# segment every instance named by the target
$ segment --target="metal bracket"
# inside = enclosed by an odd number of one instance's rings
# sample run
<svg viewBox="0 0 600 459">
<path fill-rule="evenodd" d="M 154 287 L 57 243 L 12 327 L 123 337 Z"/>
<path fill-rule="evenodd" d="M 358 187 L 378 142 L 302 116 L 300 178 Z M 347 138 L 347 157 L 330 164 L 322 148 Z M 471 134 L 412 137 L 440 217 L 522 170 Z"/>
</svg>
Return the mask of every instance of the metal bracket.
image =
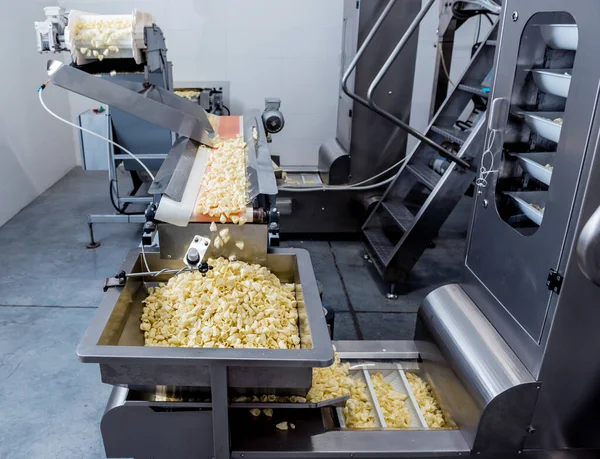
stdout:
<svg viewBox="0 0 600 459">
<path fill-rule="evenodd" d="M 193 239 L 184 257 L 183 261 L 188 267 L 193 268 L 198 266 L 202 267 L 202 262 L 206 252 L 211 242 L 209 238 L 201 237 L 203 236 L 196 235 Z"/>
<path fill-rule="evenodd" d="M 110 288 L 122 287 L 125 285 L 126 281 L 126 276 L 127 278 L 125 271 L 120 271 L 117 275 L 111 278 L 106 278 L 104 283 L 103 290 L 105 292 Z"/>
<path fill-rule="evenodd" d="M 550 269 L 548 277 L 546 284 L 549 290 L 553 291 L 554 293 L 558 294 L 560 293 L 564 277 L 555 270 L 554 269 Z"/>
</svg>

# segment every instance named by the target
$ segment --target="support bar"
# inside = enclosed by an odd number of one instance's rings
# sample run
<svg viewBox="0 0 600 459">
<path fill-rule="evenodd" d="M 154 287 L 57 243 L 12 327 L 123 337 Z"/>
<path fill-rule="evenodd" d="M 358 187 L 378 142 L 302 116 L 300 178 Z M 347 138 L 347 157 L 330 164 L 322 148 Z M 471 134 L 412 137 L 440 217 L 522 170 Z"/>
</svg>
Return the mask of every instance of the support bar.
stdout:
<svg viewBox="0 0 600 459">
<path fill-rule="evenodd" d="M 372 100 L 372 92 L 379 83 L 391 65 L 419 25 L 425 15 L 436 0 L 431 0 L 422 8 L 413 22 L 409 27 L 371 85 L 368 96 L 369 100 L 366 100 L 349 90 L 348 85 L 348 79 L 356 67 L 359 60 L 386 18 L 397 0 L 390 0 L 389 2 L 362 44 L 343 76 L 342 81 L 342 89 L 346 95 L 378 114 L 435 150 L 443 157 L 451 161 L 455 162 L 460 166 L 466 169 L 470 169 L 470 163 L 463 159 L 453 154 L 401 120 L 377 106 Z"/>
</svg>

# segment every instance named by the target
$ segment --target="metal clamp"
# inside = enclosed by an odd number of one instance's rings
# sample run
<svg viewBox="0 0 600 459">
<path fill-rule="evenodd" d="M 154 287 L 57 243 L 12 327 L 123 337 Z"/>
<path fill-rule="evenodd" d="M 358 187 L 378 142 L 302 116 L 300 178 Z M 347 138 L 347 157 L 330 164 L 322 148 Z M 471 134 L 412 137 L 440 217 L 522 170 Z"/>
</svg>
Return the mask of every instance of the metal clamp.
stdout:
<svg viewBox="0 0 600 459">
<path fill-rule="evenodd" d="M 203 263 L 203 259 L 210 244 L 210 239 L 197 235 L 196 235 L 192 241 L 185 255 L 183 260 L 186 265 L 191 268 L 199 267 L 202 268 Z"/>
</svg>

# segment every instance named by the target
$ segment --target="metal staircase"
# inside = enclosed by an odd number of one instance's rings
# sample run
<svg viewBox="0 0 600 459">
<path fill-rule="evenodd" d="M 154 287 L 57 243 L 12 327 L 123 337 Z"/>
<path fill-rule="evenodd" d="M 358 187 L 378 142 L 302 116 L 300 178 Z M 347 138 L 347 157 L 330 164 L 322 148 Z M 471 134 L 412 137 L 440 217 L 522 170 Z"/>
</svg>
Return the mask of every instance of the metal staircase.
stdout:
<svg viewBox="0 0 600 459">
<path fill-rule="evenodd" d="M 404 281 L 419 258 L 437 235 L 440 228 L 476 177 L 480 157 L 484 150 L 485 134 L 485 111 L 490 88 L 484 88 L 483 83 L 493 68 L 496 41 L 488 39 L 497 35 L 494 27 L 487 39 L 483 41 L 457 85 L 436 114 L 426 132 L 425 137 L 448 150 L 449 155 L 445 155 L 424 139 L 417 145 L 392 182 L 362 228 L 364 245 L 375 266 L 385 281 L 392 283 L 388 297 L 395 297 L 395 285 Z M 464 167 L 465 161 L 470 167 Z"/>
</svg>

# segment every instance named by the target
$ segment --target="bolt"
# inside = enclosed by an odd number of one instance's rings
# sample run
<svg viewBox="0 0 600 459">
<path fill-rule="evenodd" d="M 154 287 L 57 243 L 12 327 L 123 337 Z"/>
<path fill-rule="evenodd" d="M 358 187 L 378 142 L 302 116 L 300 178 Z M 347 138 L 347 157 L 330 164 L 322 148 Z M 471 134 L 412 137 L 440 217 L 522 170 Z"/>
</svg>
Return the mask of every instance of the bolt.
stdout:
<svg viewBox="0 0 600 459">
<path fill-rule="evenodd" d="M 386 298 L 390 300 L 394 300 L 398 298 L 399 297 L 395 294 L 391 293 L 387 293 L 386 296 Z"/>
<path fill-rule="evenodd" d="M 489 204 L 488 200 L 486 199 L 485 198 L 482 202 L 482 204 L 483 208 L 487 208 Z"/>
<path fill-rule="evenodd" d="M 515 22 L 517 22 L 519 18 L 519 13 L 516 11 L 515 10 L 512 14 L 512 20 Z"/>
<path fill-rule="evenodd" d="M 197 242 L 195 243 L 199 242 L 199 238 L 197 236 L 194 238 L 194 242 Z"/>
<path fill-rule="evenodd" d="M 204 243 L 205 246 L 208 246 L 209 245 L 209 241 L 207 239 Z"/>
<path fill-rule="evenodd" d="M 167 255 L 167 258 L 170 259 L 173 257 L 171 255 Z"/>
<path fill-rule="evenodd" d="M 369 256 L 366 254 L 364 254 L 363 257 L 365 260 L 369 260 Z"/>
<path fill-rule="evenodd" d="M 392 91 L 389 91 L 388 94 L 391 95 L 392 93 Z"/>
<path fill-rule="evenodd" d="M 527 431 L 530 435 L 531 434 L 535 432 L 535 428 L 534 427 L 530 425 L 531 426 L 528 426 Z"/>
</svg>

